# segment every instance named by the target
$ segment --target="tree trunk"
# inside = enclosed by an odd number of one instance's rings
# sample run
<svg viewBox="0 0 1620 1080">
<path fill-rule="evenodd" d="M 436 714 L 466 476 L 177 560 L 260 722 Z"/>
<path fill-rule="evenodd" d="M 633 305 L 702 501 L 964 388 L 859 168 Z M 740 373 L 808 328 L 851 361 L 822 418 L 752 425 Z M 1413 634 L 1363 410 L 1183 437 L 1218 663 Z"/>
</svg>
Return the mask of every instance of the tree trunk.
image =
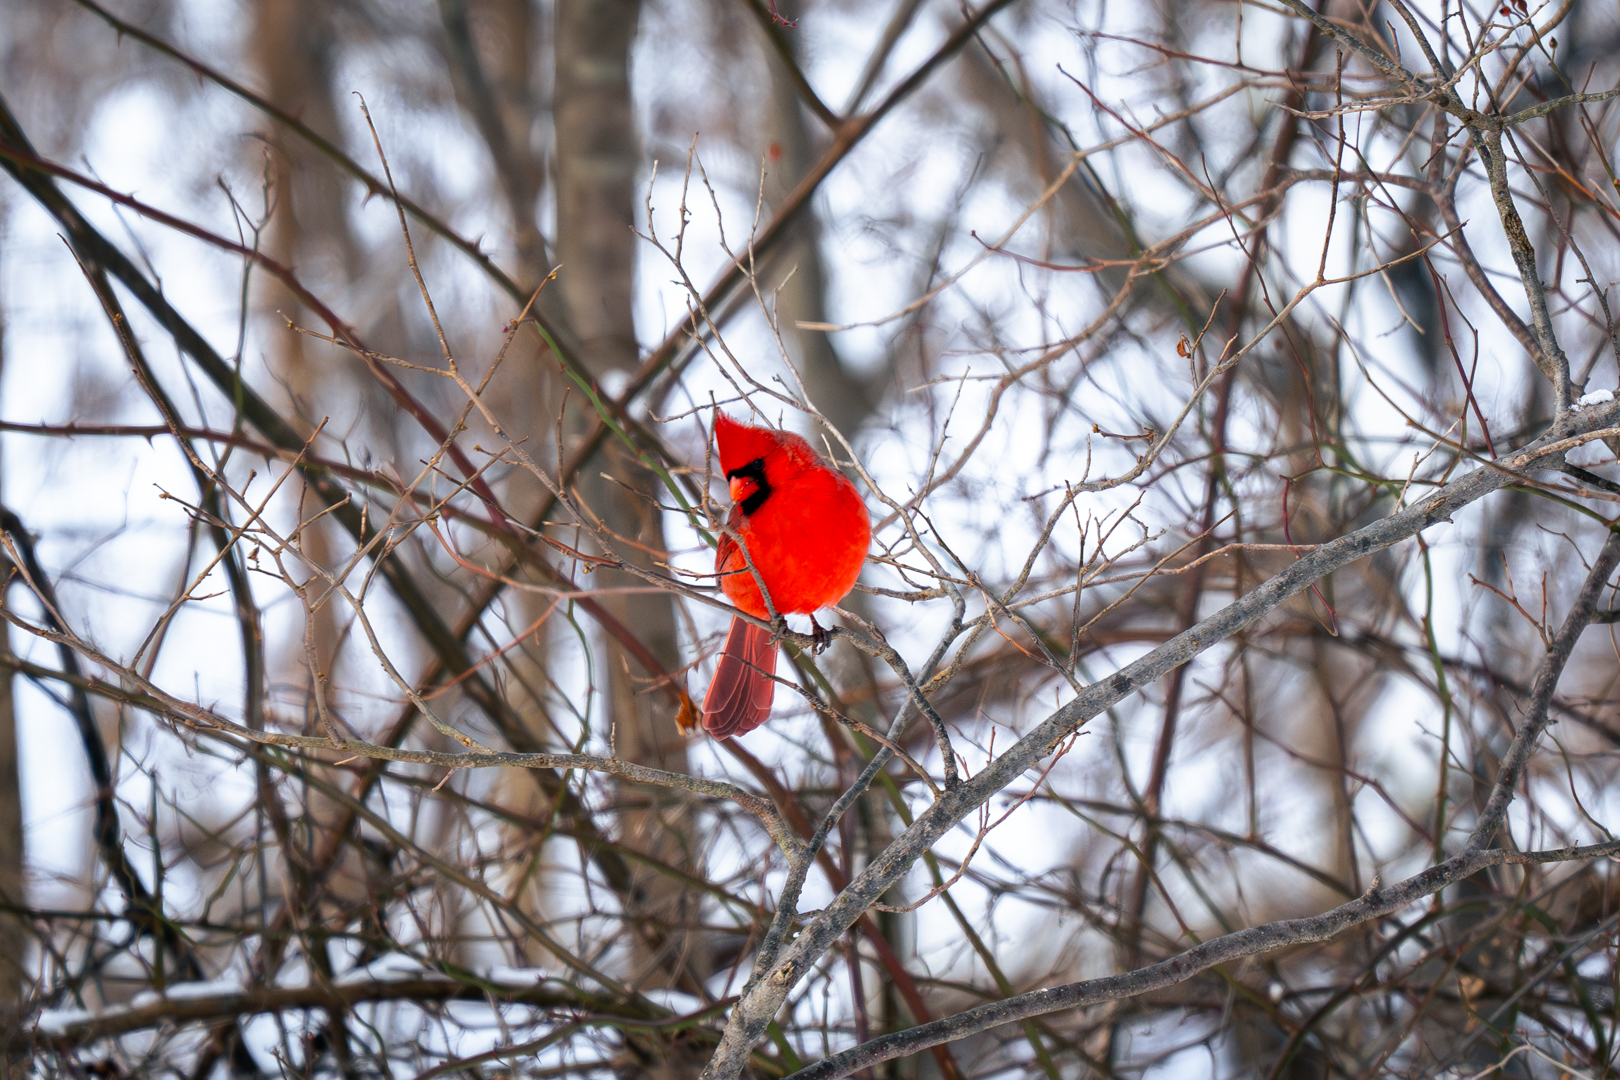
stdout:
<svg viewBox="0 0 1620 1080">
<path fill-rule="evenodd" d="M 9 645 L 9 625 L 0 630 L 0 904 L 19 908 L 26 905 L 24 817 L 20 791 L 19 748 L 13 692 L 13 657 Z M 29 981 L 26 960 L 28 937 L 26 920 L 19 914 L 0 910 L 0 1016 L 22 1002 L 24 982 Z M 0 1060 L 0 1076 L 10 1077 L 22 1063 Z M 3 327 L 0 327 L 0 369 L 3 369 L 4 347 Z M 9 562 L 0 559 L 0 566 L 9 578 L 11 569 Z"/>
<path fill-rule="evenodd" d="M 266 162 L 271 210 L 265 245 L 270 257 L 305 272 L 335 265 L 346 273 L 356 261 L 339 182 L 314 149 L 272 123 L 262 133 L 270 150 Z M 331 89 L 333 40 L 326 6 L 316 0 L 259 0 L 249 50 L 269 101 L 326 137 L 341 143 Z M 268 335 L 271 369 L 293 399 L 293 412 L 312 429 L 311 402 L 322 396 L 332 368 L 319 353 L 330 349 L 284 327 L 286 318 L 298 319 L 302 306 L 285 286 L 266 275 L 257 276 L 259 312 L 278 321 Z M 314 654 L 328 679 L 333 678 L 338 638 L 336 606 L 328 604 L 313 619 Z M 327 525 L 323 523 L 302 533 L 303 554 L 317 563 L 330 566 L 334 556 Z M 300 503 L 301 517 L 311 517 L 325 507 L 311 495 Z"/>
<path fill-rule="evenodd" d="M 636 239 L 632 230 L 640 153 L 631 96 L 629 60 L 639 16 L 638 0 L 561 0 L 557 8 L 555 43 L 556 85 L 555 97 L 557 233 L 561 294 L 592 377 L 633 370 L 640 356 L 632 318 Z M 638 863 L 626 914 L 636 931 L 630 979 L 640 985 L 676 986 L 700 994 L 708 966 L 699 936 L 683 929 L 698 922 L 699 898 L 669 876 Z M 668 770 L 687 771 L 686 747 L 667 699 L 616 642 L 604 640 L 606 704 L 594 721 L 625 759 Z M 610 442 L 597 467 L 586 469 L 578 493 L 611 534 L 623 555 L 649 566 L 665 546 L 658 478 L 638 464 L 621 444 Z M 695 872 L 699 860 L 693 846 L 692 803 L 665 790 L 620 783 L 620 831 L 623 842 L 675 868 Z M 605 597 L 608 608 L 636 632 L 667 671 L 679 669 L 678 636 L 672 599 L 663 593 Z M 602 480 L 603 471 L 620 482 Z"/>
</svg>

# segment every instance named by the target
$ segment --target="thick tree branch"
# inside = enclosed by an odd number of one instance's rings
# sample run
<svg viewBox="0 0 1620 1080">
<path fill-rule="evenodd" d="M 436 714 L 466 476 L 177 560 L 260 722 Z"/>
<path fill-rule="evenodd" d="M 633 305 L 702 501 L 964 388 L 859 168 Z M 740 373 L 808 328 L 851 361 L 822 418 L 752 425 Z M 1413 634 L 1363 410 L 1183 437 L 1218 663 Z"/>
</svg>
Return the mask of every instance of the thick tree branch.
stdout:
<svg viewBox="0 0 1620 1080">
<path fill-rule="evenodd" d="M 394 1001 L 444 1002 L 460 1000 L 530 1005 L 572 1010 L 612 1026 L 688 1026 L 724 1006 L 720 1002 L 696 1016 L 677 1017 L 673 1012 L 654 1006 L 639 1007 L 619 997 L 589 993 L 563 981 L 550 979 L 524 985 L 472 978 L 457 979 L 429 972 L 418 976 L 379 981 L 359 980 L 294 987 L 261 987 L 236 990 L 202 984 L 178 984 L 176 993 L 136 1005 L 109 1008 L 97 1014 L 61 1015 L 37 1027 L 16 1029 L 4 1049 L 24 1048 L 33 1037 L 56 1043 L 82 1044 L 160 1025 L 193 1021 L 212 1021 L 243 1016 L 303 1009 L 347 1011 L 360 1004 Z"/>
</svg>

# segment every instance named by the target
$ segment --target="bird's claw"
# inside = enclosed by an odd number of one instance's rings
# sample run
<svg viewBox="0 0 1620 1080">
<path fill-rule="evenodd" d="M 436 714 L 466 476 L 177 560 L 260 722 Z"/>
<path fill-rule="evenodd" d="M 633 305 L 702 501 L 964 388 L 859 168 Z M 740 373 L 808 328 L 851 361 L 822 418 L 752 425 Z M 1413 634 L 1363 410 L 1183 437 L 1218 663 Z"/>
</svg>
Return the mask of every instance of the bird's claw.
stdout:
<svg viewBox="0 0 1620 1080">
<path fill-rule="evenodd" d="M 812 655 L 818 655 L 825 651 L 830 645 L 833 637 L 832 631 L 819 625 L 812 614 L 811 619 L 811 630 L 812 642 L 811 649 Z"/>
</svg>

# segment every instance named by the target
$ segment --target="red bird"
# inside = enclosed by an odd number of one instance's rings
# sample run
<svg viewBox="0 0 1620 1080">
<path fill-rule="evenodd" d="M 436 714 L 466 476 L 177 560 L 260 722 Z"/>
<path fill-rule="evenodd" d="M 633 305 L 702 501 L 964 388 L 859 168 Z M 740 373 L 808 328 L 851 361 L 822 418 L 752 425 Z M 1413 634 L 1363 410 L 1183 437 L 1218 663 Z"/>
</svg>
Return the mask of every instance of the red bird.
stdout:
<svg viewBox="0 0 1620 1080">
<path fill-rule="evenodd" d="M 764 620 L 770 617 L 758 584 L 762 580 L 776 613 L 810 614 L 843 598 L 853 586 L 861 570 L 871 540 L 870 516 L 854 485 L 836 469 L 826 464 L 803 437 L 743 423 L 717 412 L 715 430 L 720 466 L 729 482 L 733 505 L 718 545 L 715 568 L 723 592 L 741 611 Z M 715 738 L 722 739 L 751 731 L 769 717 L 773 695 L 777 645 L 770 631 L 734 617 L 702 709 L 704 727 Z"/>
</svg>

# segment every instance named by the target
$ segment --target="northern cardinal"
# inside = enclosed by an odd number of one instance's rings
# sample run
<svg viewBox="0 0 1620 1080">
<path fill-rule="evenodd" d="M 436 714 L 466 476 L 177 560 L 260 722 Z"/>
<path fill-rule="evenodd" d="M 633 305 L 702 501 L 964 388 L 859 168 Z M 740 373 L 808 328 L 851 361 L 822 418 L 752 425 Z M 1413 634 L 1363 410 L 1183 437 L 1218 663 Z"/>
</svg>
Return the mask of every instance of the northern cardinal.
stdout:
<svg viewBox="0 0 1620 1080">
<path fill-rule="evenodd" d="M 843 598 L 853 586 L 861 570 L 871 539 L 870 516 L 854 485 L 842 473 L 825 463 L 803 437 L 743 423 L 717 412 L 715 430 L 720 466 L 729 482 L 732 505 L 716 554 L 716 572 L 723 592 L 741 611 L 764 620 L 770 617 L 758 584 L 762 580 L 776 613 L 810 614 Z M 718 740 L 745 733 L 762 724 L 770 714 L 777 647 L 771 632 L 734 616 L 702 709 L 704 728 Z"/>
</svg>

